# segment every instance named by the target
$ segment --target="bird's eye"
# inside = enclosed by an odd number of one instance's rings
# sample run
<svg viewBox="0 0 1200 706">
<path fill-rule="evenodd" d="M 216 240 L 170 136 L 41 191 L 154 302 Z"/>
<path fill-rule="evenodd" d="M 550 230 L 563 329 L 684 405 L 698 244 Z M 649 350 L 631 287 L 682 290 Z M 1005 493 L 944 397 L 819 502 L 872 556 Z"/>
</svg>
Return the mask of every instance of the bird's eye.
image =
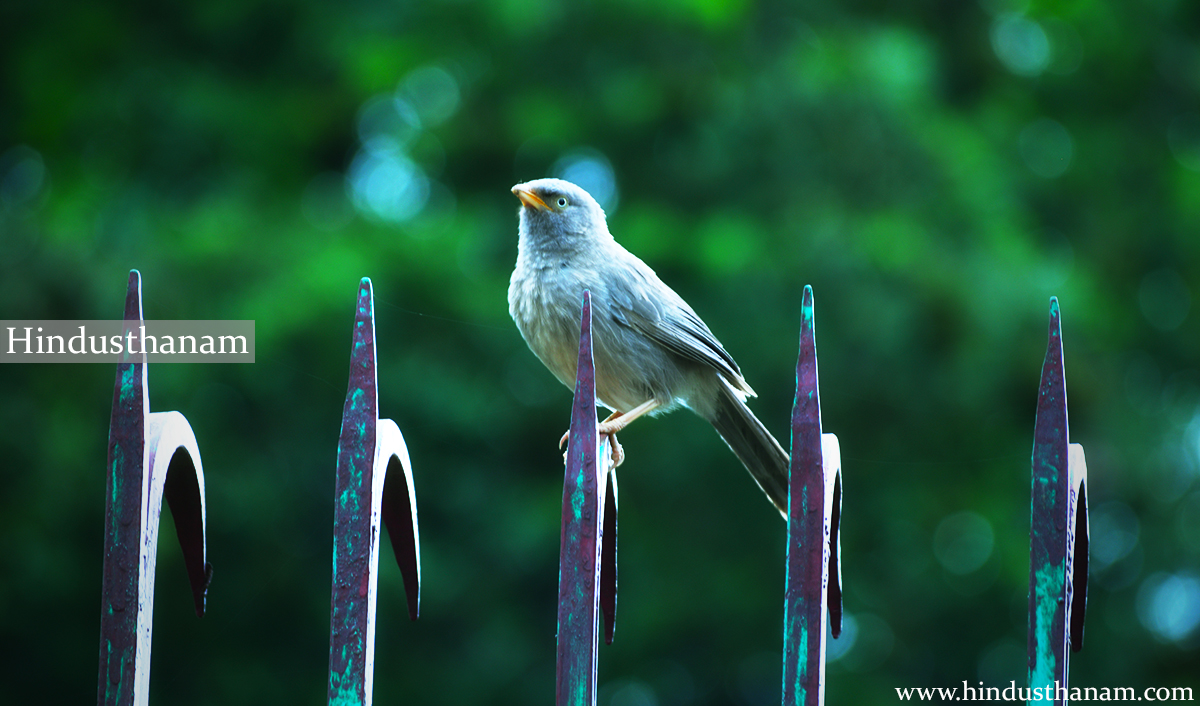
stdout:
<svg viewBox="0 0 1200 706">
<path fill-rule="evenodd" d="M 568 204 L 568 200 L 564 197 L 559 197 L 557 201 L 558 208 L 565 208 Z"/>
</svg>

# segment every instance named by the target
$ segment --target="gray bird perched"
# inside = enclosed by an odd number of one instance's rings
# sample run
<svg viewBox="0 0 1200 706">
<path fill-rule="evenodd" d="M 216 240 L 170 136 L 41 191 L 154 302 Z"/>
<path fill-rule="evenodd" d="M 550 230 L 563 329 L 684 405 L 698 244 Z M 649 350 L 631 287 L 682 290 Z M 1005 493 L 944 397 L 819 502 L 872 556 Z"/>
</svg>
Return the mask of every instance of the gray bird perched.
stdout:
<svg viewBox="0 0 1200 706">
<path fill-rule="evenodd" d="M 565 180 L 546 178 L 516 185 L 511 190 L 520 200 L 518 257 L 508 290 L 509 311 L 530 349 L 565 386 L 574 388 L 581 323 L 581 303 L 584 290 L 591 290 L 593 350 L 597 399 L 614 413 L 598 427 L 601 434 L 614 435 L 639 416 L 663 413 L 683 404 L 713 425 L 778 510 L 786 517 L 789 456 L 743 401 L 755 393 L 742 376 L 738 365 L 687 303 L 657 277 L 654 271 L 612 238 L 601 206 L 583 189 Z"/>
</svg>

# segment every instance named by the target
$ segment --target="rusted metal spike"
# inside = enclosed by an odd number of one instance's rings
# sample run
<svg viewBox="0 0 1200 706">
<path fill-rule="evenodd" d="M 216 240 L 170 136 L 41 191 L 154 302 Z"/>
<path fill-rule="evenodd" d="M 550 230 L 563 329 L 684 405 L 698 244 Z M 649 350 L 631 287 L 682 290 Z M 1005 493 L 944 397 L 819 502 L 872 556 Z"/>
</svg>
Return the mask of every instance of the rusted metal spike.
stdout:
<svg viewBox="0 0 1200 706">
<path fill-rule="evenodd" d="M 1028 650 L 1029 684 L 1031 688 L 1054 690 L 1054 702 L 1064 704 L 1069 670 L 1068 643 L 1078 649 L 1082 643 L 1083 618 L 1086 596 L 1087 562 L 1086 466 L 1082 446 L 1070 444 L 1059 304 L 1057 298 L 1051 298 L 1047 351 L 1040 379 L 1032 458 L 1030 570 Z"/>
<path fill-rule="evenodd" d="M 105 529 L 105 549 L 103 567 L 99 689 L 98 704 L 134 704 L 135 665 L 137 654 L 137 641 L 139 557 L 141 545 L 141 508 L 145 436 L 144 420 L 147 409 L 145 366 L 131 358 L 118 364 L 108 442 Z M 127 322 L 141 320 L 140 274 L 133 270 L 129 277 L 124 318 Z"/>
<path fill-rule="evenodd" d="M 204 480 L 199 452 L 193 431 L 184 416 L 177 412 L 150 413 L 145 353 L 127 354 L 117 367 L 108 447 L 98 703 L 108 705 L 147 704 L 152 638 L 153 603 L 158 531 L 164 495 L 173 514 L 197 614 L 202 616 L 212 567 L 206 562 Z M 124 315 L 127 331 L 135 331 L 142 321 L 141 276 L 137 270 L 130 271 Z"/>
<path fill-rule="evenodd" d="M 335 493 L 334 541 L 328 701 L 331 705 L 370 704 L 372 698 L 377 571 L 379 558 L 380 522 L 385 522 L 405 582 L 410 618 L 416 619 L 419 609 L 420 572 L 417 512 L 409 455 L 400 430 L 392 420 L 378 418 L 377 370 L 372 286 L 369 278 L 363 278 L 359 287 L 352 341 L 349 381 L 339 441 Z"/>
<path fill-rule="evenodd" d="M 800 347 L 796 371 L 797 385 L 792 417 L 792 449 L 790 466 L 787 559 L 787 574 L 785 588 L 783 705 L 792 706 L 823 704 L 827 615 L 834 619 L 829 628 L 835 637 L 840 633 L 842 612 L 838 526 L 841 506 L 840 449 L 835 435 L 822 433 L 820 410 L 812 289 L 806 285 L 803 296 Z"/>
<path fill-rule="evenodd" d="M 610 461 L 608 443 L 599 443 L 597 427 L 594 368 L 592 350 L 590 292 L 585 292 L 583 298 L 579 356 L 564 479 L 560 552 L 556 692 L 556 706 L 594 706 L 596 699 L 597 657 L 602 575 L 601 553 L 604 518 Z M 614 550 L 611 580 L 613 606 L 615 610 L 615 554 Z M 615 511 L 612 526 L 615 534 Z M 605 626 L 611 632 L 611 622 Z"/>
</svg>

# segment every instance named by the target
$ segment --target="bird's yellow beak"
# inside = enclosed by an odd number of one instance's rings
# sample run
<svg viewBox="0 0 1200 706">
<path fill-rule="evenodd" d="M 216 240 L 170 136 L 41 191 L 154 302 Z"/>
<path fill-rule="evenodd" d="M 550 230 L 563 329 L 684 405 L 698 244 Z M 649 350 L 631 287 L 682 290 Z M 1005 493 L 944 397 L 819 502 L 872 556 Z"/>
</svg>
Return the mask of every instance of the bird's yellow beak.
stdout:
<svg viewBox="0 0 1200 706">
<path fill-rule="evenodd" d="M 545 202 L 538 196 L 523 185 L 520 184 L 512 187 L 512 193 L 518 197 L 525 207 L 536 208 L 542 210 L 549 210 Z"/>
</svg>

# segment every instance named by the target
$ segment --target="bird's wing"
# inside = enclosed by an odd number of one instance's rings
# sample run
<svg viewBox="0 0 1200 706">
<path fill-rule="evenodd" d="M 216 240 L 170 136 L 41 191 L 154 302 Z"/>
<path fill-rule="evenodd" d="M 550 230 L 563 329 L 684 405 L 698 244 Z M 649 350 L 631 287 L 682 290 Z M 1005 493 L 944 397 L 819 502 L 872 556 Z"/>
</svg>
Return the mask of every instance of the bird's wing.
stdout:
<svg viewBox="0 0 1200 706">
<path fill-rule="evenodd" d="M 631 255 L 627 270 L 628 277 L 614 278 L 609 287 L 613 314 L 619 323 L 634 328 L 677 355 L 713 367 L 737 389 L 751 396 L 756 395 L 743 378 L 737 363 L 685 301 L 659 279 L 652 269 Z"/>
</svg>

